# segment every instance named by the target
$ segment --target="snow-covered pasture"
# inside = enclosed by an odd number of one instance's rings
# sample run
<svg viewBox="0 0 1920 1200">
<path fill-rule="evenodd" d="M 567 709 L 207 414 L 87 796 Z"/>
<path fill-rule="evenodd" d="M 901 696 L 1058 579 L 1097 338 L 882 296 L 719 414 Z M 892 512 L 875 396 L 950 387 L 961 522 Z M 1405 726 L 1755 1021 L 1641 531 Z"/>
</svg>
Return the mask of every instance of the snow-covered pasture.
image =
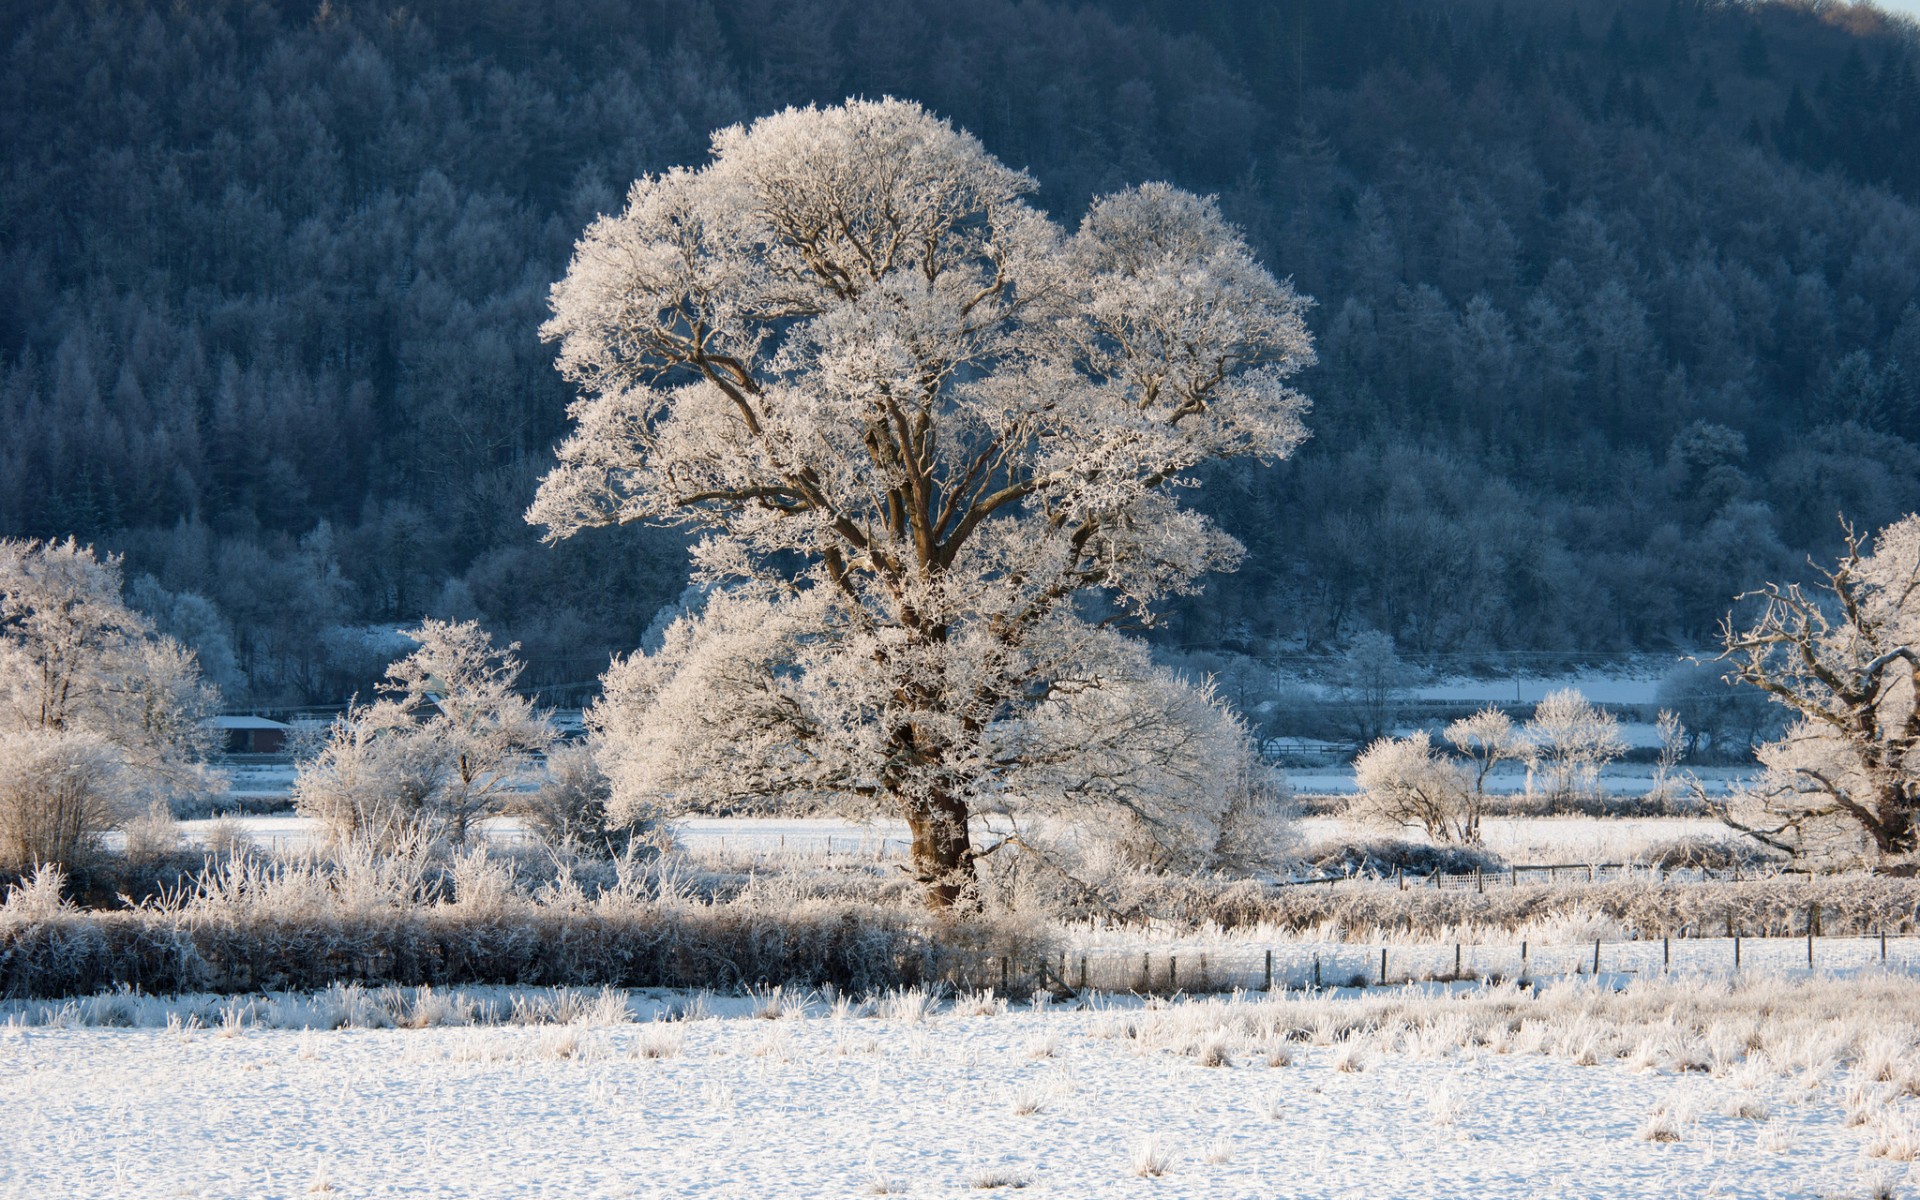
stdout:
<svg viewBox="0 0 1920 1200">
<path fill-rule="evenodd" d="M 971 1195 L 1007 1187 L 1045 1196 L 1643 1196 L 1812 1197 L 1904 1194 L 1920 1140 L 1920 988 L 1908 979 L 1865 975 L 1790 983 L 1641 982 L 1616 992 L 1599 986 L 1420 988 L 1144 1003 L 1121 997 L 1066 1011 L 977 993 L 946 1000 L 903 992 L 862 1000 L 796 994 L 452 993 L 156 1001 L 107 997 L 99 1011 L 125 1027 L 89 1026 L 79 1005 L 11 1006 L 0 1032 L 0 1196 L 736 1196 Z"/>
<path fill-rule="evenodd" d="M 793 859 L 807 861 L 904 859 L 911 840 L 903 821 L 860 822 L 835 818 L 735 818 L 686 818 L 673 824 L 677 844 L 692 857 L 713 861 Z M 1487 817 L 1482 822 L 1485 847 L 1516 864 L 1631 863 L 1651 848 L 1689 837 L 1732 842 L 1737 836 L 1716 820 L 1702 817 Z M 293 815 L 219 818 L 181 822 L 182 833 L 199 845 L 238 831 L 264 850 L 301 853 L 317 845 L 321 831 L 313 820 Z M 1298 822 L 1298 831 L 1305 844 L 1376 839 L 1383 831 L 1343 817 L 1308 817 Z M 529 836 L 516 819 L 503 817 L 484 821 L 480 827 L 490 841 L 504 845 L 525 844 Z"/>
</svg>

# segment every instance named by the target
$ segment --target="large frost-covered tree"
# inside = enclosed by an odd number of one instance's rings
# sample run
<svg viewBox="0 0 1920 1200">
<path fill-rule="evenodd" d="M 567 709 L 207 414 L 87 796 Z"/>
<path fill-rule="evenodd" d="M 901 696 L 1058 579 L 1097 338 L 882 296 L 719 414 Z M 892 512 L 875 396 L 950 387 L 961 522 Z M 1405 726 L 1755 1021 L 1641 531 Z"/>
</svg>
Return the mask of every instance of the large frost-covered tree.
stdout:
<svg viewBox="0 0 1920 1200">
<path fill-rule="evenodd" d="M 1745 629 L 1728 622 L 1722 634 L 1735 679 L 1762 689 L 1798 717 L 1782 737 L 1757 749 L 1765 772 L 1721 809 L 1724 820 L 1776 848 L 1801 857 L 1851 857 L 1864 848 L 1869 858 L 1893 858 L 1920 850 L 1920 515 L 1909 515 L 1867 540 L 1848 529 L 1844 556 L 1814 587 L 1768 585 L 1756 596 L 1763 604 L 1757 620 Z"/>
<path fill-rule="evenodd" d="M 1071 235 L 1026 202 L 1035 183 L 917 105 L 888 99 L 782 113 L 716 133 L 710 163 L 637 181 L 624 211 L 591 224 L 551 299 L 560 370 L 581 389 L 571 434 L 528 515 L 557 540 L 589 526 L 636 521 L 677 522 L 702 532 L 693 557 L 709 603 L 671 627 L 660 650 L 615 663 L 599 713 L 617 805 L 650 806 L 729 796 L 814 793 L 894 811 L 912 826 L 914 867 L 936 908 L 962 900 L 976 874 L 969 822 L 985 802 L 1008 812 L 1116 817 L 1165 863 L 1208 859 L 1247 778 L 1244 736 L 1210 695 L 1193 695 L 1112 626 L 1151 619 L 1156 602 L 1236 563 L 1241 546 L 1177 500 L 1203 463 L 1232 457 L 1284 458 L 1304 437 L 1304 400 L 1285 380 L 1312 359 L 1302 299 L 1262 268 L 1211 201 L 1156 183 L 1097 199 Z"/>
</svg>

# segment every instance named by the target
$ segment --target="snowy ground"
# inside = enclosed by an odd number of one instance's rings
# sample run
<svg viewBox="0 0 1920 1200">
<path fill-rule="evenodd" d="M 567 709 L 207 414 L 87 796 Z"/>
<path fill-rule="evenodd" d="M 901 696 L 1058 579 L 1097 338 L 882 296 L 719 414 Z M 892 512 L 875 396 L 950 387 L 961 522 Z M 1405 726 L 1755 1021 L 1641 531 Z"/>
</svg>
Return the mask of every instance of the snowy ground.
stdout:
<svg viewBox="0 0 1920 1200">
<path fill-rule="evenodd" d="M 1518 864 L 1627 863 L 1648 847 L 1684 837 L 1732 838 L 1725 826 L 1707 818 L 1492 817 L 1482 822 L 1485 847 Z M 689 818 L 674 823 L 679 843 L 688 853 L 739 856 L 873 860 L 905 857 L 911 842 L 904 822 L 857 822 L 834 818 Z M 265 850 L 298 854 L 315 844 L 316 826 L 310 819 L 282 814 L 181 822 L 184 835 L 203 844 L 216 829 L 237 827 Z M 1305 843 L 1378 839 L 1382 831 L 1335 817 L 1313 817 L 1298 822 Z M 483 823 L 488 836 L 501 845 L 524 841 L 524 829 L 512 818 L 496 818 Z"/>
<path fill-rule="evenodd" d="M 1867 1154 L 1908 1111 L 1878 1092 L 1859 1128 L 1845 1123 L 1864 1086 L 1814 1053 L 1805 1068 L 1728 1062 L 1678 1075 L 1646 1041 L 1636 1064 L 1623 1044 L 1598 1056 L 1550 1043 L 1552 1023 L 1532 1022 L 1500 1045 L 1453 1043 L 1446 1018 L 1386 1035 L 1307 1036 L 1284 1054 L 1208 1031 L 1258 1019 L 1259 1002 L 1155 1011 L 906 1011 L 884 1017 L 725 1018 L 663 1023 L 333 1030 L 0 1027 L 0 1197 L 667 1197 L 971 1196 L 1002 1187 L 1052 1197 L 1857 1197 L 1912 1194 L 1907 1163 Z M 1213 1038 L 1219 1066 L 1182 1038 Z M 1275 1008 L 1277 1023 L 1328 1021 Z"/>
</svg>

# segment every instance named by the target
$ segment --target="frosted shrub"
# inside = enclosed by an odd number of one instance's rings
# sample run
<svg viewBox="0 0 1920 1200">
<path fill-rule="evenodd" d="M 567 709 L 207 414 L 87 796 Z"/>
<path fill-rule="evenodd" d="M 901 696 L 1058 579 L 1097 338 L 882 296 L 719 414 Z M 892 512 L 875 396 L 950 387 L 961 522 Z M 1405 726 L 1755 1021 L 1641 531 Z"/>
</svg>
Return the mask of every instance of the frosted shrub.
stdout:
<svg viewBox="0 0 1920 1200">
<path fill-rule="evenodd" d="M 123 825 L 123 854 L 129 859 L 137 862 L 161 858 L 178 850 L 182 842 L 182 833 L 170 807 L 164 800 L 156 800 L 142 813 L 125 821 Z"/>
<path fill-rule="evenodd" d="M 620 857 L 640 848 L 650 853 L 667 847 L 671 842 L 669 828 L 640 806 L 627 805 L 618 821 L 609 815 L 611 783 L 598 764 L 591 743 L 555 746 L 546 756 L 546 776 L 537 790 L 514 797 L 509 807 L 536 838 L 549 847 L 595 857 Z"/>
<path fill-rule="evenodd" d="M 0 733 L 0 870 L 27 870 L 40 863 L 78 864 L 94 854 L 100 834 L 129 817 L 116 752 L 105 740 L 92 734 L 39 730 Z"/>
</svg>

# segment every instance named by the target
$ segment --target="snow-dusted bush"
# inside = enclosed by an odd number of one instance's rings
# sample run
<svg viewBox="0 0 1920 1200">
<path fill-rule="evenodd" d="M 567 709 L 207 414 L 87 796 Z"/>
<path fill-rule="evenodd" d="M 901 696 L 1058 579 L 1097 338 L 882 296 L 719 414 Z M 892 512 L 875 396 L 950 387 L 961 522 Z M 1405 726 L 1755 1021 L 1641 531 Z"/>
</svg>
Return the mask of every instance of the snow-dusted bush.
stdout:
<svg viewBox="0 0 1920 1200">
<path fill-rule="evenodd" d="M 121 759 L 114 746 L 90 733 L 35 729 L 0 733 L 0 869 L 22 871 L 42 863 L 76 864 L 92 856 L 99 834 L 132 816 L 130 801 L 120 779 Z"/>
<path fill-rule="evenodd" d="M 1428 734 L 1423 730 L 1404 738 L 1382 738 L 1372 743 L 1353 761 L 1355 780 L 1359 789 L 1348 811 L 1357 820 L 1393 828 L 1413 825 L 1440 842 L 1464 842 L 1475 840 L 1469 836 L 1469 806 L 1472 780 L 1463 766 L 1432 745 Z"/>
<path fill-rule="evenodd" d="M 120 559 L 75 544 L 0 539 L 0 870 L 23 870 L 40 861 L 71 863 L 88 852 L 101 832 L 184 790 L 210 790 L 218 785 L 201 767 L 211 744 L 203 720 L 214 710 L 215 693 L 201 683 L 194 657 L 174 640 L 156 635 L 151 622 L 122 600 Z"/>
<path fill-rule="evenodd" d="M 594 748 L 588 744 L 558 745 L 546 755 L 546 776 L 537 790 L 515 797 L 508 807 L 542 843 L 556 849 L 598 857 L 624 855 L 639 846 L 657 850 L 670 842 L 670 829 L 652 813 L 628 805 L 618 821 L 610 815 L 611 783 L 597 762 Z"/>
<path fill-rule="evenodd" d="M 1139 648 L 1090 618 L 1091 606 L 1140 619 L 1239 558 L 1243 548 L 1177 498 L 1205 462 L 1287 456 L 1304 437 L 1304 400 L 1286 380 L 1313 360 L 1300 297 L 1260 266 L 1214 202 L 1156 183 L 1096 199 L 1071 235 L 1026 201 L 1036 184 L 918 105 L 889 99 L 785 112 L 716 133 L 709 163 L 636 181 L 623 211 L 591 224 L 552 300 L 560 370 L 582 390 L 570 436 L 528 515 L 558 538 L 587 527 L 650 519 L 697 527 L 696 578 L 711 587 L 703 610 L 673 623 L 657 651 L 636 654 L 610 671 L 598 717 L 616 807 L 684 807 L 732 797 L 808 796 L 903 817 L 913 829 L 913 870 L 936 908 L 970 902 L 979 854 L 972 818 L 985 809 L 1071 808 L 1089 829 L 1109 828 L 1171 865 L 1207 858 L 1226 812 L 1221 765 L 1194 757 L 1218 745 L 1217 701 L 1148 666 Z"/>
<path fill-rule="evenodd" d="M 1479 871 L 1491 872 L 1505 869 L 1507 863 L 1497 854 L 1479 847 L 1446 845 L 1391 839 L 1369 841 L 1320 843 L 1308 848 L 1303 857 L 1306 865 L 1318 874 L 1393 877 L 1397 872 L 1412 875 L 1445 874 L 1463 874 Z"/>
</svg>

